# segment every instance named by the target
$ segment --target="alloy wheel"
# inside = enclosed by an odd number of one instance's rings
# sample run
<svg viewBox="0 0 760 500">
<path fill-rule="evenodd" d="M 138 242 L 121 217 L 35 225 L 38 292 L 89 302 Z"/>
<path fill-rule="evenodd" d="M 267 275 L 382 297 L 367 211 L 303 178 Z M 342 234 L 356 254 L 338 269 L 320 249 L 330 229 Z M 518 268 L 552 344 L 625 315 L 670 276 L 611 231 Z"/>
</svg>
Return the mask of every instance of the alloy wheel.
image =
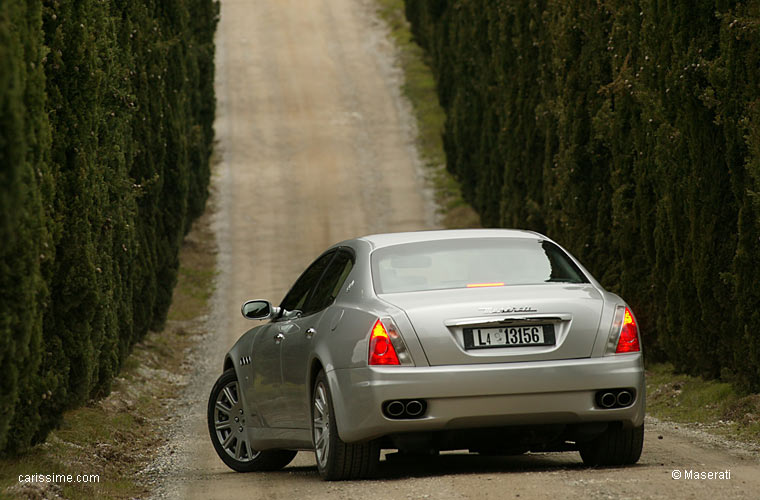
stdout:
<svg viewBox="0 0 760 500">
<path fill-rule="evenodd" d="M 326 468 L 329 454 L 330 425 L 330 414 L 326 391 L 323 383 L 321 382 L 315 387 L 313 402 L 313 428 L 316 457 L 321 468 Z"/>
<path fill-rule="evenodd" d="M 245 430 L 245 417 L 243 407 L 239 396 L 238 381 L 230 381 L 218 393 L 216 398 L 213 415 L 216 437 L 221 446 L 230 457 L 240 462 L 249 462 L 255 459 L 260 452 L 253 450 L 248 442 Z"/>
</svg>

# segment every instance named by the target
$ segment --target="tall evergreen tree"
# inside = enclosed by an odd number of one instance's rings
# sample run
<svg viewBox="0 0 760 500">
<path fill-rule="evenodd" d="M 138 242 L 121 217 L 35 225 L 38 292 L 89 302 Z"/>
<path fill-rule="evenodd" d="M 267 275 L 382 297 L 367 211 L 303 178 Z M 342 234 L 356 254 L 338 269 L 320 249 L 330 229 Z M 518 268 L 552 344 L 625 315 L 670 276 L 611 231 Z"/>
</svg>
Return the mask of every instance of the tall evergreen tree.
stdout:
<svg viewBox="0 0 760 500">
<path fill-rule="evenodd" d="M 0 3 L 0 90 L 0 133 L 0 256 L 0 373 L 0 449 L 14 449 L 19 445 L 10 430 L 30 435 L 35 432 L 40 421 L 37 409 L 41 401 L 48 396 L 45 380 L 36 376 L 44 350 L 42 342 L 42 317 L 49 303 L 48 287 L 45 278 L 49 276 L 49 264 L 54 256 L 50 236 L 54 228 L 50 215 L 49 204 L 53 186 L 53 178 L 48 161 L 50 134 L 45 108 L 43 61 L 46 53 L 41 30 L 41 11 L 38 3 L 21 0 L 10 0 Z"/>
<path fill-rule="evenodd" d="M 202 213 L 207 196 L 214 113 L 214 35 L 219 7 L 214 0 L 79 0 L 68 2 L 7 0 L 0 3 L 0 223 L 0 368 L 5 375 L 0 384 L 0 450 L 16 453 L 43 439 L 60 420 L 62 411 L 105 393 L 131 347 L 149 328 L 163 325 L 175 282 L 180 244 L 194 217 Z"/>
<path fill-rule="evenodd" d="M 713 377 L 723 376 L 751 389 L 760 389 L 760 337 L 754 334 L 760 293 L 753 284 L 753 266 L 760 258 L 760 186 L 758 182 L 760 75 L 757 46 L 760 4 L 724 0 L 696 3 L 679 0 L 541 1 L 407 0 L 406 11 L 416 38 L 430 53 L 441 103 L 446 112 L 445 140 L 448 168 L 464 184 L 462 192 L 487 223 L 546 231 L 578 255 L 607 287 L 624 295 L 637 312 L 649 353 L 667 357 L 681 370 Z"/>
</svg>

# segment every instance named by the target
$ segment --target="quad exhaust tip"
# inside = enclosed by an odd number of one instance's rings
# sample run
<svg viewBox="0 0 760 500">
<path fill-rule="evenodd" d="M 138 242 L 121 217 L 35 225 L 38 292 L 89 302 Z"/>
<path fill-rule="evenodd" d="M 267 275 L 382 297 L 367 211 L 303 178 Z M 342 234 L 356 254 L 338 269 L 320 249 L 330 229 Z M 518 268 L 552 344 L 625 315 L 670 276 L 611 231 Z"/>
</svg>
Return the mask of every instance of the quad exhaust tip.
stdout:
<svg viewBox="0 0 760 500">
<path fill-rule="evenodd" d="M 612 408 L 616 403 L 616 397 L 612 392 L 607 392 L 603 394 L 600 399 L 601 406 L 605 408 Z"/>
<path fill-rule="evenodd" d="M 603 390 L 597 391 L 595 399 L 596 406 L 602 409 L 613 409 L 629 407 L 635 402 L 635 391 L 631 389 L 605 389 Z"/>
<path fill-rule="evenodd" d="M 405 410 L 405 406 L 402 402 L 398 401 L 392 401 L 386 405 L 386 412 L 390 417 L 395 418 L 400 418 L 403 414 Z"/>
<path fill-rule="evenodd" d="M 616 400 L 617 404 L 622 407 L 628 406 L 633 402 L 633 397 L 631 393 L 627 390 L 623 390 L 618 393 Z"/>
<path fill-rule="evenodd" d="M 414 419 L 423 417 L 427 407 L 425 400 L 417 399 L 412 399 L 408 400 L 396 400 L 386 401 L 382 406 L 382 412 L 387 418 L 394 419 Z"/>
<path fill-rule="evenodd" d="M 405 408 L 407 415 L 411 417 L 416 417 L 421 414 L 423 410 L 423 406 L 421 402 L 417 400 L 412 400 L 407 402 Z"/>
</svg>

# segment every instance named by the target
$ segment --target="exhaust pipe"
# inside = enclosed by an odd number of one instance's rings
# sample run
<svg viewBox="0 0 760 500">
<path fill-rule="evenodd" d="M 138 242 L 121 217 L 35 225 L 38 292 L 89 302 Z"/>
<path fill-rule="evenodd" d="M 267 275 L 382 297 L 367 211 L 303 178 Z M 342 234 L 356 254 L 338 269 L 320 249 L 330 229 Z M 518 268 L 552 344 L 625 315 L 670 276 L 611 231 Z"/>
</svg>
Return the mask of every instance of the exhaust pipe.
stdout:
<svg viewBox="0 0 760 500">
<path fill-rule="evenodd" d="M 616 400 L 618 405 L 622 407 L 625 407 L 630 405 L 633 399 L 632 395 L 628 390 L 623 390 L 618 393 Z"/>
<path fill-rule="evenodd" d="M 406 403 L 406 413 L 411 417 L 416 417 L 420 415 L 423 411 L 423 406 L 421 402 L 417 400 L 412 400 Z"/>
<path fill-rule="evenodd" d="M 610 408 L 614 406 L 616 402 L 616 398 L 614 394 L 610 392 L 606 392 L 601 396 L 600 401 L 601 405 L 605 408 Z"/>
<path fill-rule="evenodd" d="M 386 411 L 389 416 L 396 418 L 400 417 L 404 412 L 404 404 L 400 401 L 393 401 L 387 404 Z"/>
</svg>

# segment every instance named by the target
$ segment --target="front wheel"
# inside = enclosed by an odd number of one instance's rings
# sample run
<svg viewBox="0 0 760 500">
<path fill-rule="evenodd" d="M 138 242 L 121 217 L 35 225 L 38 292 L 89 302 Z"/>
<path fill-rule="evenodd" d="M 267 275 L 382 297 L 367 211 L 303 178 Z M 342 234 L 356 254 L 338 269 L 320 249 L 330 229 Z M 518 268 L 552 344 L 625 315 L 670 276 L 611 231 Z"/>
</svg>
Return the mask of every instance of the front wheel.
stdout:
<svg viewBox="0 0 760 500">
<path fill-rule="evenodd" d="M 644 438 L 644 425 L 631 428 L 624 428 L 619 424 L 611 424 L 606 431 L 592 440 L 579 446 L 580 454 L 584 464 L 592 466 L 603 466 L 628 465 L 636 463 L 639 459 L 642 451 Z"/>
<path fill-rule="evenodd" d="M 377 441 L 355 444 L 343 443 L 338 434 L 334 409 L 325 373 L 321 370 L 316 379 L 312 393 L 312 434 L 316 457 L 318 470 L 324 480 L 338 480 L 364 478 L 370 477 L 374 474 L 379 458 L 379 447 Z"/>
<path fill-rule="evenodd" d="M 232 469 L 239 472 L 270 471 L 281 469 L 291 462 L 297 452 L 290 450 L 275 450 L 259 451 L 252 449 L 245 431 L 245 412 L 240 396 L 239 386 L 234 369 L 229 369 L 221 375 L 212 389 L 208 404 L 207 418 L 210 437 L 216 452 L 223 462 Z"/>
</svg>

